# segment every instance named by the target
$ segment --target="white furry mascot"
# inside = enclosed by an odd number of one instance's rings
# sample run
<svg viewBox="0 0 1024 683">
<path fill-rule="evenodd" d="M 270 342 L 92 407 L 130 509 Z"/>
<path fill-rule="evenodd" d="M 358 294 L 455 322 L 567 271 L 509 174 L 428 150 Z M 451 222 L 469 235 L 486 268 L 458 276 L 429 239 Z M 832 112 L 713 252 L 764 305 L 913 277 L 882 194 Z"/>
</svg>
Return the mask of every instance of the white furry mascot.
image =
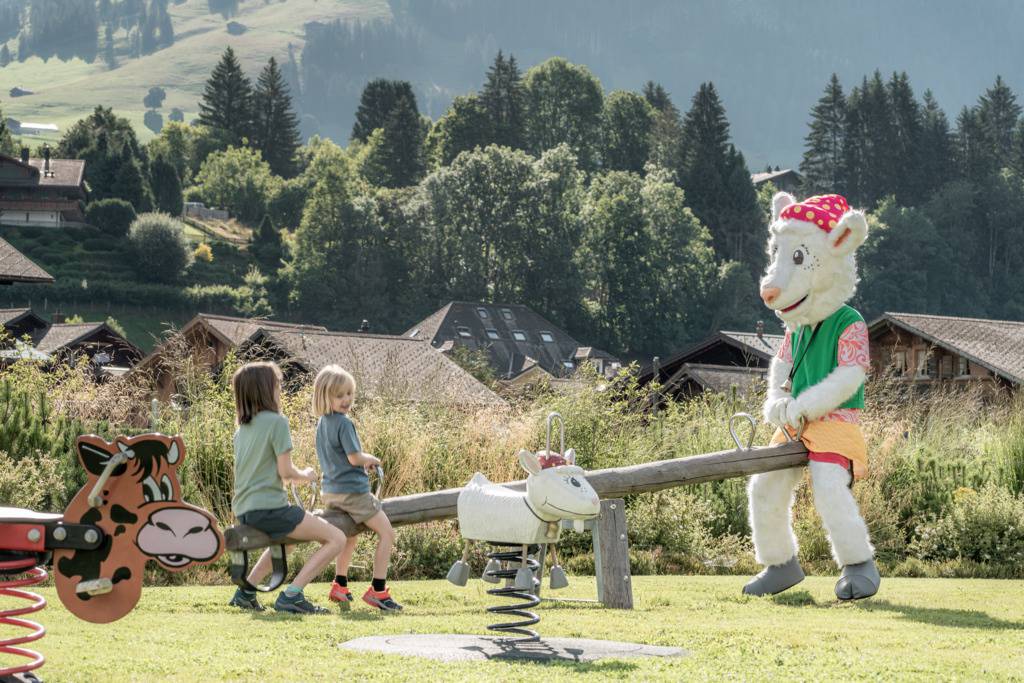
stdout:
<svg viewBox="0 0 1024 683">
<path fill-rule="evenodd" d="M 863 213 L 849 209 L 846 199 L 838 195 L 815 196 L 799 203 L 786 192 L 773 197 L 769 245 L 771 263 L 761 283 L 760 297 L 786 323 L 785 341 L 770 366 L 767 397 L 763 411 L 765 419 L 796 436 L 801 423 L 806 425 L 800 437 L 809 450 L 809 467 L 815 504 L 829 537 L 835 560 L 843 571 L 834 591 L 840 600 L 868 598 L 878 591 L 880 580 L 868 531 L 849 488 L 853 477 L 864 474 L 867 459 L 866 446 L 858 421 L 864 402 L 864 382 L 869 363 L 867 327 L 860 313 L 844 303 L 854 294 L 857 280 L 854 252 L 865 240 L 868 227 Z M 794 586 L 805 578 L 797 557 L 797 542 L 792 529 L 791 508 L 795 489 L 803 477 L 803 469 L 796 468 L 755 475 L 749 483 L 750 518 L 757 561 L 767 567 L 744 587 L 744 593 L 755 595 L 775 594 Z M 771 443 L 780 443 L 786 439 L 780 428 Z"/>
</svg>

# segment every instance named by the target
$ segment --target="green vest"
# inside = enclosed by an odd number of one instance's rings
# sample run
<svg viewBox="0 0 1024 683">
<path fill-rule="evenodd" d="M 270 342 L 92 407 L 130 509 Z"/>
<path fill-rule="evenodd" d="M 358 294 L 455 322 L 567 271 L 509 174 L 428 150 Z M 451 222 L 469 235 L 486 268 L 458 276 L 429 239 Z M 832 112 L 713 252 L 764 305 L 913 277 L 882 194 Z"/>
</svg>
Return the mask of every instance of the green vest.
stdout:
<svg viewBox="0 0 1024 683">
<path fill-rule="evenodd" d="M 819 383 L 838 366 L 838 345 L 839 337 L 850 324 L 864 321 L 859 312 L 847 305 L 843 305 L 834 313 L 824 320 L 811 342 L 814 326 L 800 326 L 791 334 L 792 356 L 796 369 L 792 379 L 792 397 L 797 397 L 804 390 Z M 864 408 L 864 384 L 862 383 L 856 392 L 837 408 Z"/>
</svg>

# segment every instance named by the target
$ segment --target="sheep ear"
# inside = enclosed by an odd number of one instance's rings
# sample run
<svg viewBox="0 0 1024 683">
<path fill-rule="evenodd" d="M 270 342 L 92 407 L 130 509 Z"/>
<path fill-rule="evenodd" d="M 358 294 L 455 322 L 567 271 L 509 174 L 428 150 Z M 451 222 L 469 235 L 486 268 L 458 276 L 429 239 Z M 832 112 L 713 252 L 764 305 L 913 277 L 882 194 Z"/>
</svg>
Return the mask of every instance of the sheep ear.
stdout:
<svg viewBox="0 0 1024 683">
<path fill-rule="evenodd" d="M 572 465 L 576 465 L 576 456 L 574 448 L 568 448 L 563 455 L 563 456 L 568 464 Z"/>
<path fill-rule="evenodd" d="M 868 227 L 865 215 L 859 211 L 850 210 L 845 213 L 828 235 L 829 245 L 833 252 L 838 255 L 846 255 L 852 253 L 866 240 Z"/>
<path fill-rule="evenodd" d="M 784 192 L 777 192 L 772 199 L 772 221 L 773 223 L 778 220 L 783 209 L 792 204 L 796 203 L 796 199 L 791 194 Z"/>
<path fill-rule="evenodd" d="M 542 470 L 538 457 L 533 453 L 526 449 L 522 449 L 518 456 L 520 464 L 527 473 L 534 475 L 539 474 Z"/>
</svg>

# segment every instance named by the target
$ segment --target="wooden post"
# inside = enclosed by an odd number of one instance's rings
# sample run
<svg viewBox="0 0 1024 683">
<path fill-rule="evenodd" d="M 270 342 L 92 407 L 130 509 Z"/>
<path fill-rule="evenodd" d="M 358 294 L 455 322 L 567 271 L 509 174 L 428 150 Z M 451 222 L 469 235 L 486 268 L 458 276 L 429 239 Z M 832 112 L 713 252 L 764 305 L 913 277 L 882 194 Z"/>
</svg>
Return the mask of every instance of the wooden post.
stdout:
<svg viewBox="0 0 1024 683">
<path fill-rule="evenodd" d="M 633 601 L 626 521 L 623 499 L 601 500 L 601 509 L 597 524 L 593 528 L 595 568 L 599 600 L 607 607 L 622 609 L 633 609 Z"/>
</svg>

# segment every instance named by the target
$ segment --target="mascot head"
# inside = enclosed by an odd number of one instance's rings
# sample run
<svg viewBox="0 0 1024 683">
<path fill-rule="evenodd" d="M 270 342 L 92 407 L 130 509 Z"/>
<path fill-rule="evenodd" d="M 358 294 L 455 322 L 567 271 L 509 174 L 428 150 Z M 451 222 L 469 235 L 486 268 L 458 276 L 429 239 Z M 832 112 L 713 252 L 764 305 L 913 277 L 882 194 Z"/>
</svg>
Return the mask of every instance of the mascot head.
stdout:
<svg viewBox="0 0 1024 683">
<path fill-rule="evenodd" d="M 761 298 L 791 329 L 802 324 L 813 324 L 831 315 L 854 294 L 857 282 L 854 252 L 866 240 L 867 222 L 862 212 L 851 210 L 845 198 L 839 195 L 824 195 L 812 197 L 798 203 L 792 195 L 780 191 L 772 199 L 772 218 L 768 248 L 770 263 L 760 285 Z"/>
</svg>

